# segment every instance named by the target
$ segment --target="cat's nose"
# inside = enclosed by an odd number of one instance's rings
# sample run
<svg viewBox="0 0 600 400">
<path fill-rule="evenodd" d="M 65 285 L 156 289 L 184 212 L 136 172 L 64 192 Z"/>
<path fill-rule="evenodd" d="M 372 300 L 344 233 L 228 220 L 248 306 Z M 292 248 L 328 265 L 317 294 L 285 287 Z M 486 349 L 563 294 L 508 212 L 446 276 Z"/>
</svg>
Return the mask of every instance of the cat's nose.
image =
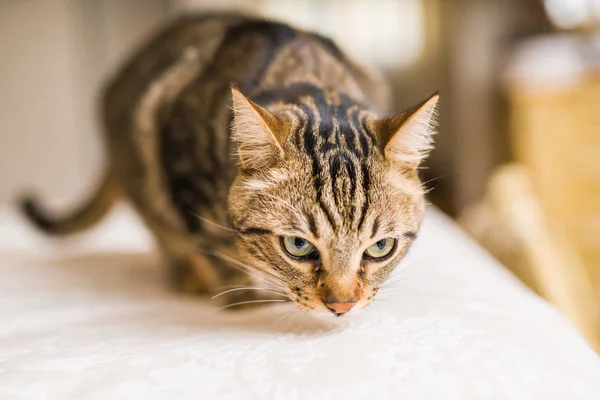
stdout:
<svg viewBox="0 0 600 400">
<path fill-rule="evenodd" d="M 339 299 L 330 297 L 325 300 L 325 303 L 329 310 L 337 316 L 341 316 L 349 311 L 354 307 L 356 303 L 356 299 L 347 299 L 341 302 Z"/>
</svg>

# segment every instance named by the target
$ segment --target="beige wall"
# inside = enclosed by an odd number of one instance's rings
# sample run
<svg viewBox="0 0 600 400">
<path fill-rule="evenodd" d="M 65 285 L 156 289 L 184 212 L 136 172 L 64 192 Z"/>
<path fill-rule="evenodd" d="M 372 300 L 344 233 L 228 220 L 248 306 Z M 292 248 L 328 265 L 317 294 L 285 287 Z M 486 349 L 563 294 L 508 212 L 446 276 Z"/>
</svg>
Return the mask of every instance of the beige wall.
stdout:
<svg viewBox="0 0 600 400">
<path fill-rule="evenodd" d="M 102 165 L 102 145 L 96 119 L 96 96 L 100 85 L 107 72 L 113 69 L 135 44 L 172 13 L 201 8 L 238 8 L 244 0 L 222 0 L 217 3 L 199 0 L 1 0 L 0 31 L 0 203 L 14 200 L 15 196 L 25 190 L 33 190 L 53 203 L 77 202 L 94 183 Z"/>
<path fill-rule="evenodd" d="M 77 72 L 75 66 L 74 44 L 69 11 L 58 1 L 32 1 L 11 0 L 3 2 L 0 17 L 0 52 L 2 59 L 0 66 L 0 200 L 7 200 L 19 189 L 33 187 L 53 196 L 72 193 L 76 189 L 72 182 L 80 181 L 84 170 L 90 167 L 90 161 L 79 152 L 82 124 L 76 90 Z"/>
<path fill-rule="evenodd" d="M 102 162 L 102 148 L 96 122 L 96 94 L 102 78 L 134 43 L 166 15 L 166 2 L 145 0 L 107 0 L 103 1 L 89 0 L 68 1 L 64 0 L 3 0 L 0 20 L 0 202 L 11 201 L 17 193 L 30 189 L 55 202 L 72 201 L 82 195 L 98 175 Z"/>
</svg>

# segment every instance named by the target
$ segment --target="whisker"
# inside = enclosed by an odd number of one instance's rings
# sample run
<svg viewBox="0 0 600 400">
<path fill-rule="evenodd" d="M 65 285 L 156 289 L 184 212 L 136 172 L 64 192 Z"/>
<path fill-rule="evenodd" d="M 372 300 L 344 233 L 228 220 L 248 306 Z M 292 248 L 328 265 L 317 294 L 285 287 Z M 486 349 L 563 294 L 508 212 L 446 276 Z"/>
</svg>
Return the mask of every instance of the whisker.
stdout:
<svg viewBox="0 0 600 400">
<path fill-rule="evenodd" d="M 387 279 L 381 286 L 380 284 L 380 288 L 384 288 L 398 283 L 404 281 L 405 281 L 410 277 L 403 271 L 396 273 L 392 276 Z"/>
<path fill-rule="evenodd" d="M 233 292 L 244 290 L 260 290 L 265 291 L 284 296 L 285 296 L 289 295 L 285 292 L 273 289 L 266 288 L 260 287 L 249 287 L 245 286 L 247 287 L 241 287 L 229 289 L 211 297 L 211 300 L 215 299 L 223 295 Z"/>
<path fill-rule="evenodd" d="M 247 269 L 248 267 L 251 272 L 256 272 L 263 275 L 263 277 L 267 279 L 270 283 L 281 289 L 285 291 L 286 284 L 284 280 L 280 277 L 262 267 L 251 265 L 247 265 Z"/>
<path fill-rule="evenodd" d="M 380 294 L 383 294 L 391 292 L 423 292 L 424 290 L 420 288 L 416 287 L 415 288 L 411 288 L 405 287 L 407 288 L 391 288 L 379 291 Z"/>
<path fill-rule="evenodd" d="M 199 215 L 191 211 L 188 211 L 189 213 L 202 221 L 227 231 L 235 233 L 239 233 L 239 231 L 235 229 L 228 227 L 227 227 L 209 219 Z"/>
<path fill-rule="evenodd" d="M 215 290 L 226 290 L 228 289 L 245 287 L 250 283 L 246 284 L 230 285 L 227 285 L 215 287 Z"/>
<path fill-rule="evenodd" d="M 290 300 L 286 300 L 280 299 L 282 300 L 268 299 L 263 299 L 261 300 L 253 300 L 238 302 L 226 305 L 217 309 L 218 310 L 220 310 L 240 305 L 246 304 L 261 303 L 282 302 L 290 302 Z"/>
<path fill-rule="evenodd" d="M 450 176 L 450 174 L 443 174 L 430 179 L 424 182 L 422 182 L 423 187 L 424 186 L 439 179 L 444 178 Z"/>
<path fill-rule="evenodd" d="M 423 264 L 429 260 L 440 253 L 437 251 L 419 259 L 414 261 L 409 264 L 403 264 L 401 269 L 394 271 L 380 287 L 383 288 L 399 283 L 412 277 L 415 277 L 412 274 L 418 266 Z M 411 275 L 407 275 L 410 271 Z"/>
<path fill-rule="evenodd" d="M 234 288 L 244 287 L 252 285 L 254 283 L 251 278 L 251 276 L 248 276 L 248 277 L 240 281 L 240 283 L 235 285 L 224 285 L 216 287 L 215 286 L 215 290 L 225 290 L 229 289 Z"/>
<path fill-rule="evenodd" d="M 279 322 L 284 323 L 285 321 L 284 329 L 288 326 L 290 321 L 296 317 L 301 311 L 298 307 L 294 307 L 291 311 L 287 313 L 282 317 L 281 317 L 275 322 Z M 287 319 L 287 321 L 283 320 Z"/>
<path fill-rule="evenodd" d="M 294 308 L 292 309 L 284 314 L 285 315 L 280 316 L 278 319 L 273 322 L 273 324 L 276 324 L 284 319 L 289 316 L 290 316 L 296 312 L 297 312 L 298 309 L 296 308 Z"/>
<path fill-rule="evenodd" d="M 204 250 L 206 252 L 230 262 L 237 267 L 243 271 L 251 274 L 257 272 L 262 273 L 263 277 L 279 288 L 285 290 L 285 283 L 283 279 L 266 270 L 262 268 L 246 264 L 239 260 L 233 257 L 226 255 L 215 250 L 210 251 Z"/>
<path fill-rule="evenodd" d="M 407 270 L 400 273 L 395 274 L 386 280 L 382 286 L 381 284 L 381 288 L 391 286 L 395 284 L 413 279 L 418 278 L 424 275 L 426 273 L 423 271 L 419 271 L 416 273 L 416 269 L 411 268 Z"/>
<path fill-rule="evenodd" d="M 399 283 L 405 282 L 410 278 L 407 276 L 397 276 L 396 279 L 389 280 L 384 283 L 380 286 L 380 289 L 388 288 L 389 287 L 395 285 Z"/>
<path fill-rule="evenodd" d="M 222 259 L 230 262 L 241 269 L 245 272 L 264 272 L 267 274 L 271 274 L 274 278 L 276 276 L 265 270 L 245 263 L 239 260 L 234 257 L 230 256 L 215 250 L 206 250 L 198 249 L 199 251 L 207 253 Z"/>
<path fill-rule="evenodd" d="M 285 325 L 285 328 L 289 327 L 292 322 L 296 322 L 300 317 L 308 313 L 307 312 L 307 311 L 301 308 L 298 308 L 296 313 L 293 314 L 288 320 Z"/>
</svg>

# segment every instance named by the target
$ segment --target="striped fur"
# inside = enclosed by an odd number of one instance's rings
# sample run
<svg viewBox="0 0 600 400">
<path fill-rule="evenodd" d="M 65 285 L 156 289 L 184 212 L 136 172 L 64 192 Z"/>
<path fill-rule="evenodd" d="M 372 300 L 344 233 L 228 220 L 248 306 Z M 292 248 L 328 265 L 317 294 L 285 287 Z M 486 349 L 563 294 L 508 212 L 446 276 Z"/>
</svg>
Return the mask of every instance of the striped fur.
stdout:
<svg viewBox="0 0 600 400">
<path fill-rule="evenodd" d="M 103 98 L 103 114 L 107 137 L 110 173 L 157 237 L 176 282 L 184 290 L 206 292 L 224 284 L 243 282 L 250 276 L 291 299 L 304 309 L 324 312 L 324 296 L 355 299 L 361 307 L 367 305 L 406 251 L 418 230 L 424 209 L 423 191 L 415 170 L 431 147 L 437 95 L 395 117 L 385 118 L 387 96 L 384 84 L 345 56 L 331 40 L 281 24 L 233 14 L 217 14 L 185 18 L 173 23 L 148 42 L 109 82 Z M 286 236 L 298 236 L 310 241 L 319 250 L 316 258 L 300 262 L 286 256 L 278 241 Z M 393 256 L 382 262 L 367 261 L 362 254 L 376 241 L 389 237 L 398 239 Z"/>
</svg>

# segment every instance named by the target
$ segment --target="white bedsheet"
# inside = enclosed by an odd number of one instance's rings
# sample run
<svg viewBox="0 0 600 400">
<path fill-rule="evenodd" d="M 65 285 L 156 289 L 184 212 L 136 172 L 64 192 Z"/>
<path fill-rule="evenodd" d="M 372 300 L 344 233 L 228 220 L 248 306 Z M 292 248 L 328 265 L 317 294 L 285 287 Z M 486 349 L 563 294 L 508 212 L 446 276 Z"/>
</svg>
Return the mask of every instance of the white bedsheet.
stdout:
<svg viewBox="0 0 600 400">
<path fill-rule="evenodd" d="M 146 232 L 123 206 L 94 231 L 62 242 L 52 241 L 36 233 L 13 214 L 2 213 L 0 231 L 0 399 L 356 399 L 600 399 L 600 361 L 570 324 L 501 268 L 440 213 L 432 209 L 408 258 L 401 263 L 395 289 L 381 294 L 378 302 L 357 315 L 323 321 L 294 313 L 284 316 L 291 308 L 285 307 L 238 313 L 217 312 L 209 302 L 180 296 L 165 289 L 157 258 L 150 253 L 151 242 Z"/>
</svg>

